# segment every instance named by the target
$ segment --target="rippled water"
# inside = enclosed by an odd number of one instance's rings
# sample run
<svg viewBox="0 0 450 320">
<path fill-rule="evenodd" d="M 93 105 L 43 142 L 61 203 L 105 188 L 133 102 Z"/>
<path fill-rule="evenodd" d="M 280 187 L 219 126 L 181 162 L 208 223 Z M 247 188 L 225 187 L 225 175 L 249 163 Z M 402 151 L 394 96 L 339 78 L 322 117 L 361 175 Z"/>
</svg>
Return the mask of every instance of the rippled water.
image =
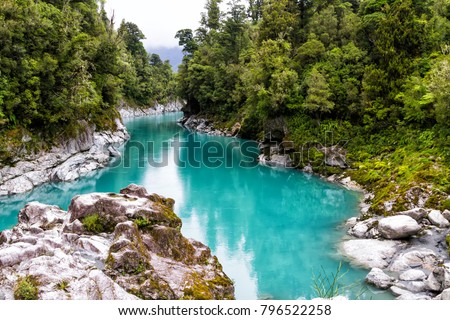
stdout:
<svg viewBox="0 0 450 320">
<path fill-rule="evenodd" d="M 71 183 L 46 184 L 27 194 L 0 199 L 0 230 L 13 226 L 17 221 L 17 213 L 28 201 L 38 201 L 66 208 L 74 195 L 92 192 L 116 192 L 131 183 L 144 185 L 148 190 L 176 200 L 175 212 L 182 218 L 184 235 L 201 241 L 208 245 L 223 264 L 225 272 L 235 281 L 237 299 L 294 299 L 315 297 L 313 287 L 313 275 L 328 274 L 336 271 L 340 259 L 336 251 L 336 242 L 344 235 L 340 225 L 348 218 L 357 214 L 360 194 L 346 190 L 317 178 L 294 170 L 276 169 L 256 165 L 252 158 L 256 146 L 250 142 L 232 138 L 212 137 L 200 134 L 191 134 L 177 125 L 176 121 L 181 113 L 129 120 L 126 124 L 133 138 L 124 148 L 123 158 L 108 168 Z M 362 281 L 367 271 L 352 268 L 344 262 L 343 269 L 347 271 L 341 283 L 351 286 L 347 294 L 355 299 L 361 292 L 364 299 L 390 298 L 387 294 L 375 294 L 365 287 Z M 216 158 L 208 158 L 210 167 L 221 163 L 220 150 L 224 150 L 224 164 L 214 169 L 205 165 L 205 148 L 192 148 L 195 143 L 207 148 Z M 168 164 L 162 167 L 148 164 L 162 162 L 166 157 Z M 184 146 L 181 150 L 171 146 L 178 141 Z M 245 146 L 245 153 L 241 153 L 237 146 Z M 197 161 L 204 165 L 196 166 Z M 193 141 L 187 144 L 183 141 Z"/>
</svg>

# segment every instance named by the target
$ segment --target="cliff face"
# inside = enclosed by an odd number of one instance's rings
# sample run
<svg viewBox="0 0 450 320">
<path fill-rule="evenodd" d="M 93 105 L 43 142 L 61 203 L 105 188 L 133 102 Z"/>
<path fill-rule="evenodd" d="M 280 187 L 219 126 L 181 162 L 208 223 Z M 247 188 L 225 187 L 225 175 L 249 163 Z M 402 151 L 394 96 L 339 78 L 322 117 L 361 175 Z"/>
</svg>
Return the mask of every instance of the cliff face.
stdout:
<svg viewBox="0 0 450 320">
<path fill-rule="evenodd" d="M 129 133 L 118 118 L 116 124 L 117 129 L 113 131 L 98 132 L 86 123 L 82 123 L 84 128 L 75 138 L 62 142 L 57 146 L 53 147 L 50 151 L 43 151 L 37 154 L 26 155 L 25 159 L 17 160 L 13 166 L 0 167 L 0 196 L 23 193 L 31 190 L 35 187 L 47 182 L 58 181 L 72 181 L 89 172 L 105 167 L 109 162 L 112 157 L 116 157 L 121 155 L 115 148 L 126 142 L 129 138 Z"/>
<path fill-rule="evenodd" d="M 74 197 L 67 213 L 56 207 L 35 203 L 28 204 L 19 214 L 19 224 L 12 229 L 0 232 L 0 299 L 24 299 L 28 298 L 47 299 L 229 299 L 234 299 L 234 285 L 226 275 L 217 259 L 206 246 L 194 240 L 187 239 L 180 233 L 181 221 L 173 211 L 174 201 L 154 194 L 149 195 L 143 187 L 131 185 L 117 194 L 91 194 Z"/>
</svg>

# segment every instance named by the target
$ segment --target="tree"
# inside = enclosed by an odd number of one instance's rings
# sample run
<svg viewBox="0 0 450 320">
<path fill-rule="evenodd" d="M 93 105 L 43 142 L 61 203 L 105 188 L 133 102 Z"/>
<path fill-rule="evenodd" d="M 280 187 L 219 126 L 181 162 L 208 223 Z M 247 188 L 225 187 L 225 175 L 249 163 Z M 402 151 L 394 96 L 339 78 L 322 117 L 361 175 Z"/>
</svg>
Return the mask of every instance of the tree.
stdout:
<svg viewBox="0 0 450 320">
<path fill-rule="evenodd" d="M 274 40 L 278 39 L 289 40 L 292 38 L 292 34 L 295 29 L 297 16 L 296 14 L 290 11 L 290 0 L 264 0 L 262 7 L 262 14 L 263 18 L 259 30 L 260 35 L 259 40 L 260 44 L 265 40 L 273 39 Z"/>
<path fill-rule="evenodd" d="M 248 15 L 251 19 L 254 25 L 255 24 L 262 18 L 262 6 L 264 1 L 262 0 L 249 0 L 248 13 Z"/>
<path fill-rule="evenodd" d="M 429 80 L 428 90 L 429 90 L 433 99 L 435 109 L 436 121 L 440 124 L 448 126 L 448 122 L 450 118 L 450 60 L 447 56 L 445 58 L 437 62 L 430 72 L 428 76 Z"/>
<path fill-rule="evenodd" d="M 194 53 L 198 48 L 198 45 L 194 37 L 193 33 L 191 29 L 183 29 L 176 32 L 175 38 L 179 39 L 179 46 L 183 46 L 183 53 L 185 56 L 192 57 Z"/>
<path fill-rule="evenodd" d="M 326 79 L 315 66 L 311 71 L 309 75 L 306 80 L 306 84 L 308 88 L 307 93 L 305 100 L 303 104 L 303 108 L 309 112 L 316 114 L 316 118 L 320 118 L 320 115 L 324 113 L 328 113 L 332 111 L 334 107 L 334 103 L 329 100 L 332 94 Z"/>
<path fill-rule="evenodd" d="M 295 108 L 299 98 L 298 74 L 290 67 L 292 62 L 290 58 L 291 46 L 288 42 L 281 39 L 275 40 L 267 40 L 263 42 L 260 49 L 254 52 L 245 72 L 242 76 L 243 82 L 248 91 L 247 105 L 252 108 L 256 108 L 259 115 L 263 118 L 274 117 L 283 113 L 290 107 Z"/>
</svg>

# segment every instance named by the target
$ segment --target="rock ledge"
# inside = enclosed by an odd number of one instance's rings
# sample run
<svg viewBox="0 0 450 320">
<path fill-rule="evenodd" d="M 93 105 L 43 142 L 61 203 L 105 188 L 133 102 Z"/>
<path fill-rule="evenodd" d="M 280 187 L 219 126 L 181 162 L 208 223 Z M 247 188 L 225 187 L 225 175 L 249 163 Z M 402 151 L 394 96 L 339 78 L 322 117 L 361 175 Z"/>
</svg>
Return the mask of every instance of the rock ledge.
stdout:
<svg viewBox="0 0 450 320">
<path fill-rule="evenodd" d="M 19 224 L 11 230 L 6 230 L 0 233 L 0 285 L 4 299 L 14 299 L 14 294 L 22 279 L 33 279 L 37 283 L 39 299 L 82 299 L 86 300 L 103 299 L 234 299 L 234 287 L 232 281 L 225 275 L 220 264 L 208 247 L 194 240 L 187 239 L 180 233 L 181 221 L 173 212 L 174 200 L 149 193 L 142 187 L 131 185 L 117 194 L 105 194 L 97 193 L 79 196 L 73 199 L 67 212 L 55 207 L 32 202 L 19 212 Z"/>
</svg>

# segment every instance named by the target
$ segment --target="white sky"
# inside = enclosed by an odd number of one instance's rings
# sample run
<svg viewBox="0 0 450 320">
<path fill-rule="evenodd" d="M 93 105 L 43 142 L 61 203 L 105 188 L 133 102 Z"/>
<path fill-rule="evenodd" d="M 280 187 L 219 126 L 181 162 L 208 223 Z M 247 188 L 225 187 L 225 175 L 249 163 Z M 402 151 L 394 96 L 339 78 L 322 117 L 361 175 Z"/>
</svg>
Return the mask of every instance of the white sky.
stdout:
<svg viewBox="0 0 450 320">
<path fill-rule="evenodd" d="M 189 28 L 194 30 L 198 28 L 201 17 L 200 13 L 205 11 L 204 8 L 206 0 L 107 0 L 105 8 L 108 15 L 111 16 L 114 8 L 116 29 L 124 18 L 127 21 L 135 23 L 145 35 L 147 39 L 143 41 L 146 48 L 152 48 L 165 47 L 169 48 L 178 46 L 178 40 L 174 38 L 177 31 L 181 29 Z"/>
</svg>

